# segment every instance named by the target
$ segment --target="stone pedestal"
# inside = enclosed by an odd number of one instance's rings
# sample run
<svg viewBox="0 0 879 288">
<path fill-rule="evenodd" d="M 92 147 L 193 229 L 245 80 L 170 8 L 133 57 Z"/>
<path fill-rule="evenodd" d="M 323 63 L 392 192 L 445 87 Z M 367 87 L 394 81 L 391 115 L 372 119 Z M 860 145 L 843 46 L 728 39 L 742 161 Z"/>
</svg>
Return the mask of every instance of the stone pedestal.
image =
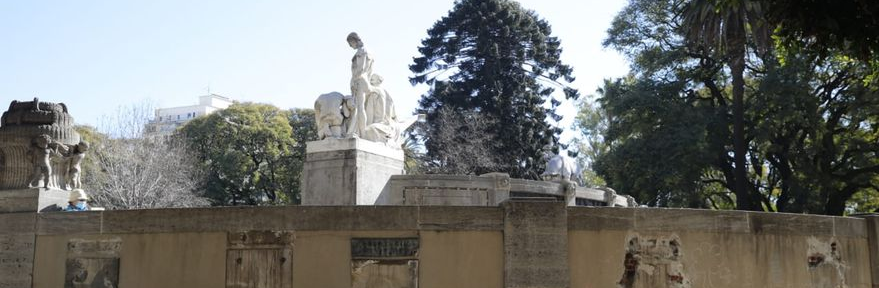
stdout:
<svg viewBox="0 0 879 288">
<path fill-rule="evenodd" d="M 570 288 L 570 276 L 568 268 L 568 239 L 567 208 L 565 202 L 559 201 L 547 201 L 521 200 L 514 197 L 502 203 L 504 214 L 504 283 L 506 288 Z"/>
<path fill-rule="evenodd" d="M 38 188 L 30 189 L 0 190 L 0 288 L 12 288 L 31 287 L 33 279 L 32 275 L 34 259 L 36 235 L 36 218 L 37 212 L 57 211 L 66 205 L 68 197 L 68 191 Z"/>
<path fill-rule="evenodd" d="M 55 189 L 35 188 L 29 188 L 25 189 L 0 190 L 0 213 L 33 212 L 48 212 L 59 211 L 67 206 L 67 202 L 69 197 L 69 191 Z"/>
<path fill-rule="evenodd" d="M 392 175 L 400 175 L 404 173 L 404 153 L 401 148 L 391 147 L 384 144 L 355 138 L 337 139 L 328 138 L 320 141 L 308 142 L 302 178 L 302 205 L 375 205 L 379 196 L 385 188 L 388 181 Z"/>
</svg>

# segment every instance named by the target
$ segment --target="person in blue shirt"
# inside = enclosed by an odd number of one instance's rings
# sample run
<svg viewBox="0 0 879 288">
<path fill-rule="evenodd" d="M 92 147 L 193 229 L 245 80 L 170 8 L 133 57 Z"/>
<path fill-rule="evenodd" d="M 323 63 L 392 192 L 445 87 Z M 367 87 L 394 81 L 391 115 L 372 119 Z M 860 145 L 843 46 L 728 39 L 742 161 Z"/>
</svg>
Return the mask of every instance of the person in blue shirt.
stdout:
<svg viewBox="0 0 879 288">
<path fill-rule="evenodd" d="M 87 202 L 88 198 L 87 194 L 81 189 L 75 189 L 70 192 L 68 206 L 63 211 L 89 211 L 90 209 Z"/>
</svg>

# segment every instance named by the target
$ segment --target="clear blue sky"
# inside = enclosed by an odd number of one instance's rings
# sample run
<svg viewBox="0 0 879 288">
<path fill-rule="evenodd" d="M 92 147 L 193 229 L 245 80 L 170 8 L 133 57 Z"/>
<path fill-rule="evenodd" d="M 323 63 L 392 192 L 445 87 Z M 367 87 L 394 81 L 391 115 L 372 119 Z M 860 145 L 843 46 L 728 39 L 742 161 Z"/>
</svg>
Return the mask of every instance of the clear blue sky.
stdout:
<svg viewBox="0 0 879 288">
<path fill-rule="evenodd" d="M 427 86 L 410 86 L 408 67 L 428 29 L 452 8 L 453 0 L 406 1 L 402 0 L 359 1 L 221 0 L 202 1 L 166 0 L 119 1 L 115 0 L 0 1 L 0 108 L 15 99 L 27 100 L 37 96 L 46 101 L 67 103 L 77 123 L 97 124 L 100 117 L 123 105 L 130 105 L 147 100 L 162 108 L 195 104 L 197 96 L 212 92 L 242 101 L 270 103 L 282 108 L 310 107 L 317 96 L 332 90 L 349 94 L 350 60 L 353 52 L 344 39 L 350 31 L 357 31 L 376 60 L 374 69 L 385 77 L 384 85 L 397 104 L 398 114 L 410 115 Z M 591 1 L 521 0 L 522 6 L 535 11 L 553 26 L 553 34 L 562 40 L 562 60 L 575 67 L 575 85 L 585 95 L 592 94 L 604 78 L 622 76 L 628 71 L 623 56 L 600 45 L 612 18 L 626 4 L 625 0 Z M 567 102 L 561 112 L 567 116 L 561 126 L 569 126 L 574 114 L 574 106 Z"/>
</svg>

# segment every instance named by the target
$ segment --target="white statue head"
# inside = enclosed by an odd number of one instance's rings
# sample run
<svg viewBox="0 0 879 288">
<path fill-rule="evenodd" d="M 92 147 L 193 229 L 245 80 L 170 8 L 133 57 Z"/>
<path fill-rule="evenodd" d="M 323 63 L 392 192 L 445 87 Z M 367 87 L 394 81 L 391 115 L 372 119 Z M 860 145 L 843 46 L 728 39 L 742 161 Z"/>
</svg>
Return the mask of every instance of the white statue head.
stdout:
<svg viewBox="0 0 879 288">
<path fill-rule="evenodd" d="M 347 41 L 350 47 L 354 49 L 358 49 L 362 47 L 363 47 L 363 43 L 361 39 L 357 33 L 355 32 L 351 32 L 347 37 Z"/>
<path fill-rule="evenodd" d="M 370 84 L 374 86 L 379 86 L 382 82 L 383 84 L 383 77 L 378 74 L 372 74 L 370 77 Z"/>
</svg>

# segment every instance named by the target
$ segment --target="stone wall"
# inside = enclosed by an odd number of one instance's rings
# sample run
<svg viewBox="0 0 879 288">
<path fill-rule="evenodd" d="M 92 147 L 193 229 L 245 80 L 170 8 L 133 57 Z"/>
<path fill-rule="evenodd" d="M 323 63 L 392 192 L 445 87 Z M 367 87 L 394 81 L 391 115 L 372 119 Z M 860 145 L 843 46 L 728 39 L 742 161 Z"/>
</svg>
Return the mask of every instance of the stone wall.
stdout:
<svg viewBox="0 0 879 288">
<path fill-rule="evenodd" d="M 876 260 L 876 217 L 859 218 L 677 209 L 566 207 L 564 203 L 520 201 L 514 199 L 494 207 L 368 206 L 329 207 L 323 206 L 251 207 L 0 214 L 0 239 L 11 239 L 17 235 L 34 235 L 33 287 L 66 287 L 72 281 L 118 281 L 118 287 L 268 287 L 359 287 L 381 282 L 403 287 L 598 287 L 874 287 L 872 278 Z M 0 272 L 0 287 L 9 282 L 9 273 Z M 0 257 L 15 258 L 14 253 L 0 251 Z"/>
</svg>

